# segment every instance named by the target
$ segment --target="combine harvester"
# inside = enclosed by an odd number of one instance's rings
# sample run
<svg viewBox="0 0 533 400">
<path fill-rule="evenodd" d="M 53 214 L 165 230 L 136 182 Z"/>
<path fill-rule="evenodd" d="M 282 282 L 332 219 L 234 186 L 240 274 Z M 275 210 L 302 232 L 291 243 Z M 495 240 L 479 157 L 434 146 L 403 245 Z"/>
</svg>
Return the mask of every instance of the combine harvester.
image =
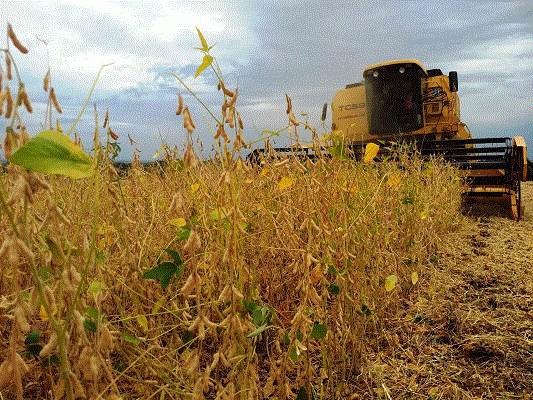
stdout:
<svg viewBox="0 0 533 400">
<path fill-rule="evenodd" d="M 505 138 L 473 138 L 460 117 L 457 72 L 453 71 L 445 76 L 440 69 L 426 70 L 418 60 L 400 60 L 371 65 L 364 70 L 363 81 L 348 85 L 334 96 L 332 104 L 332 135 L 341 137 L 355 159 L 361 158 L 368 143 L 384 144 L 410 142 L 415 146 L 424 158 L 441 157 L 461 170 L 469 189 L 463 195 L 469 198 L 485 197 L 490 201 L 503 198 L 509 205 L 512 219 L 519 220 L 524 210 L 521 200 L 521 181 L 526 181 L 527 167 L 526 145 L 523 137 Z M 315 157 L 312 148 L 297 149 L 280 148 L 273 151 L 286 154 L 292 152 L 299 156 Z M 250 156 L 258 160 L 266 150 L 257 148 Z M 327 109 L 327 103 L 321 118 L 325 120 Z"/>
</svg>

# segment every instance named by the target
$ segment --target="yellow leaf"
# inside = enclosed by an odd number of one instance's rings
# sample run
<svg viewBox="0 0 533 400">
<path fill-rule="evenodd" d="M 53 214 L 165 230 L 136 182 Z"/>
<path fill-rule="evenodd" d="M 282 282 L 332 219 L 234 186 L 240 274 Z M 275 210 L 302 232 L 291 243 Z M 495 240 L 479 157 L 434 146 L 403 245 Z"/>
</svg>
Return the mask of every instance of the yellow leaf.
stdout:
<svg viewBox="0 0 533 400">
<path fill-rule="evenodd" d="M 115 227 L 111 225 L 107 224 L 105 221 L 100 225 L 99 226 L 97 232 L 99 234 L 107 235 L 108 234 L 113 234 L 117 232 Z"/>
<path fill-rule="evenodd" d="M 411 363 L 407 363 L 407 365 L 406 365 L 408 369 L 414 372 L 419 373 L 421 369 L 420 368 L 419 366 Z"/>
<path fill-rule="evenodd" d="M 379 145 L 378 145 L 374 143 L 367 143 L 366 148 L 365 146 L 364 160 L 363 158 L 364 163 L 368 163 L 372 161 L 376 157 L 379 150 Z"/>
<path fill-rule="evenodd" d="M 293 179 L 288 177 L 284 177 L 280 180 L 279 185 L 279 189 L 282 190 L 286 189 L 293 185 Z"/>
<path fill-rule="evenodd" d="M 151 157 L 154 159 L 158 157 L 159 157 L 160 153 L 161 152 L 157 152 Z"/>
<path fill-rule="evenodd" d="M 258 211 L 262 209 L 263 209 L 263 204 L 259 203 L 252 203 L 252 210 L 257 211 Z"/>
<path fill-rule="evenodd" d="M 358 188 L 356 184 L 355 183 L 351 184 L 350 184 L 346 181 L 344 181 L 342 185 L 342 190 L 346 192 L 349 192 L 354 193 L 358 191 Z"/>
<path fill-rule="evenodd" d="M 44 321 L 48 321 L 49 319 L 49 317 L 44 306 L 44 305 L 41 304 L 40 308 L 40 312 L 39 312 L 41 320 Z M 55 316 L 57 314 L 57 310 L 52 310 L 52 314 Z"/>
<path fill-rule="evenodd" d="M 230 214 L 230 210 L 227 209 L 229 208 L 224 207 L 220 207 L 215 209 L 210 212 L 210 219 L 215 220 L 217 220 L 227 218 Z"/>
<path fill-rule="evenodd" d="M 152 314 L 157 314 L 160 309 L 165 301 L 166 301 L 166 296 L 163 296 L 155 303 L 153 308 L 152 310 Z"/>
<path fill-rule="evenodd" d="M 42 321 L 48 321 L 48 319 L 49 319 L 45 309 L 43 305 L 41 303 L 40 312 L 40 317 Z"/>
<path fill-rule="evenodd" d="M 389 275 L 385 280 L 385 290 L 389 292 L 393 290 L 398 282 L 398 279 L 396 275 Z"/>
<path fill-rule="evenodd" d="M 247 184 L 249 184 L 253 183 L 253 180 L 251 179 L 246 179 L 244 182 Z"/>
<path fill-rule="evenodd" d="M 397 186 L 401 181 L 401 177 L 397 175 L 392 175 L 388 178 L 387 183 L 387 185 L 391 187 L 393 186 Z"/>
<path fill-rule="evenodd" d="M 105 221 L 103 224 L 99 225 L 97 229 L 97 233 L 103 235 L 101 234 L 105 234 L 107 229 L 107 225 Z"/>
<path fill-rule="evenodd" d="M 330 140 L 332 135 L 330 134 L 331 135 L 327 135 L 323 137 L 320 140 L 319 138 L 319 142 L 324 142 Z"/>
<path fill-rule="evenodd" d="M 419 279 L 418 274 L 416 271 L 413 271 L 411 275 L 411 280 L 413 285 L 417 285 L 415 284 L 417 283 Z"/>
<path fill-rule="evenodd" d="M 183 227 L 187 224 L 184 218 L 176 218 L 172 219 L 168 222 L 171 224 L 178 227 Z"/>
<path fill-rule="evenodd" d="M 213 57 L 207 54 L 203 57 L 203 59 L 202 64 L 199 66 L 195 74 L 195 78 L 212 63 L 213 59 Z"/>
<path fill-rule="evenodd" d="M 205 39 L 202 33 L 199 29 L 200 28 L 196 27 L 198 35 L 200 39 L 202 46 L 201 50 L 204 51 L 208 51 L 209 49 L 209 48 Z"/>
<path fill-rule="evenodd" d="M 420 219 L 423 220 L 427 219 L 427 218 L 429 214 L 429 209 L 427 205 L 426 205 L 420 215 Z"/>
<path fill-rule="evenodd" d="M 193 194 L 200 188 L 200 184 L 199 183 L 195 183 L 191 185 L 191 193 L 193 193 Z"/>
<path fill-rule="evenodd" d="M 268 168 L 263 168 L 261 172 L 261 176 L 266 176 L 270 171 L 270 169 Z"/>
<path fill-rule="evenodd" d="M 148 329 L 148 323 L 147 319 L 145 315 L 137 315 L 136 318 L 137 321 L 145 333 Z"/>
</svg>

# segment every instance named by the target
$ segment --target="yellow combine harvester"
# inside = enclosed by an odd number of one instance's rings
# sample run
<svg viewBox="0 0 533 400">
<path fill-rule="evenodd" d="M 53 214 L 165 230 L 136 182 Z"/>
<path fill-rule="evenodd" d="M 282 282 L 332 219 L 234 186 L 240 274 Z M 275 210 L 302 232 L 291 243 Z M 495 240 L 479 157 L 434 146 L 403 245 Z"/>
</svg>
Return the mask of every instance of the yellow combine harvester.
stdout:
<svg viewBox="0 0 533 400">
<path fill-rule="evenodd" d="M 416 60 L 400 60 L 373 65 L 365 69 L 362 82 L 348 85 L 334 96 L 332 104 L 332 131 L 344 136 L 346 141 L 352 145 L 355 154 L 360 153 L 365 143 L 383 141 L 413 141 L 423 156 L 441 156 L 462 170 L 470 189 L 464 196 L 493 197 L 508 197 L 511 207 L 512 217 L 518 220 L 523 212 L 519 182 L 526 180 L 527 166 L 526 145 L 522 137 L 506 138 L 473 138 L 460 117 L 457 74 L 454 70 L 445 76 L 440 69 L 427 70 Z"/>
<path fill-rule="evenodd" d="M 348 85 L 336 93 L 331 104 L 332 114 L 332 136 L 342 138 L 356 160 L 362 157 L 366 144 L 373 142 L 379 144 L 395 142 L 412 142 L 424 157 L 440 156 L 461 170 L 470 189 L 463 195 L 472 197 L 505 198 L 510 202 L 512 218 L 519 220 L 524 210 L 521 201 L 520 182 L 526 180 L 527 166 L 526 146 L 523 137 L 505 138 L 473 138 L 460 117 L 457 72 L 453 71 L 445 76 L 440 69 L 426 70 L 418 60 L 398 60 L 373 65 L 366 68 L 361 82 Z M 305 156 L 314 157 L 310 149 L 302 149 Z M 294 149 L 273 149 L 279 152 L 294 152 Z M 257 157 L 265 150 L 255 150 L 252 156 Z M 327 105 L 325 105 L 322 120 L 326 117 Z"/>
</svg>

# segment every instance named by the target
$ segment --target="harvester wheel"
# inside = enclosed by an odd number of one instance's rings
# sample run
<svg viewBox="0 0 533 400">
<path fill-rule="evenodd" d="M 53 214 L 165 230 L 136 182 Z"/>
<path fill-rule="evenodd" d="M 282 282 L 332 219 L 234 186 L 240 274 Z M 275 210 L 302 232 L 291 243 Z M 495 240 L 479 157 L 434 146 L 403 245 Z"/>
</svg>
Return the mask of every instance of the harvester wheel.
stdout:
<svg viewBox="0 0 533 400">
<path fill-rule="evenodd" d="M 518 180 L 517 185 L 517 209 L 518 213 L 517 217 L 517 221 L 519 221 L 522 215 L 522 209 L 521 190 L 521 182 L 522 181 Z"/>
<path fill-rule="evenodd" d="M 514 184 L 511 193 L 510 197 L 511 207 L 511 218 L 517 221 L 519 221 L 522 215 L 522 211 L 521 190 L 521 183 L 518 179 Z"/>
</svg>

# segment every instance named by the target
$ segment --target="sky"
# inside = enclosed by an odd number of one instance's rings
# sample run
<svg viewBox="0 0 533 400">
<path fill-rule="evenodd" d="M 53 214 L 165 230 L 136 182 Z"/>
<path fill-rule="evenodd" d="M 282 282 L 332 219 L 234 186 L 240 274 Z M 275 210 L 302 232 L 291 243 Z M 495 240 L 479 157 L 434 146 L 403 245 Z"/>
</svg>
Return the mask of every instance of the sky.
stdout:
<svg viewBox="0 0 533 400">
<path fill-rule="evenodd" d="M 105 131 L 102 127 L 105 110 L 109 109 L 110 127 L 119 135 L 120 159 L 129 159 L 136 146 L 144 160 L 150 160 L 162 144 L 181 147 L 188 140 L 181 118 L 175 115 L 180 93 L 189 109 L 196 126 L 193 139 L 203 144 L 201 156 L 212 156 L 214 120 L 199 101 L 219 116 L 223 99 L 214 74 L 207 69 L 195 79 L 195 72 L 204 57 L 195 47 L 201 47 L 196 28 L 201 30 L 219 65 L 228 89 L 239 88 L 237 107 L 244 123 L 243 138 L 248 142 L 264 138 L 264 131 L 279 131 L 287 125 L 285 93 L 292 98 L 293 110 L 299 120 L 306 120 L 321 136 L 329 130 L 331 114 L 323 125 L 320 119 L 323 103 L 330 103 L 336 91 L 351 83 L 361 81 L 364 68 L 375 63 L 398 59 L 417 59 L 428 69 L 439 68 L 445 73 L 458 71 L 461 117 L 475 137 L 523 136 L 530 147 L 528 154 L 533 157 L 533 1 L 386 1 L 222 0 L 121 2 L 117 1 L 4 1 L 0 3 L 0 25 L 10 22 L 19 39 L 30 51 L 25 56 L 10 46 L 33 107 L 33 114 L 21 111 L 21 117 L 31 136 L 46 128 L 45 119 L 47 96 L 43 89 L 43 78 L 50 67 L 52 84 L 64 113 L 52 116 L 68 131 L 80 112 L 101 65 L 112 63 L 104 68 L 86 109 L 75 129 L 89 152 L 94 131 L 94 109 L 98 112 L 100 134 L 104 141 Z M 170 72 L 178 76 L 197 94 L 195 99 Z M 300 126 L 298 131 L 301 141 L 308 140 L 311 134 Z M 287 140 L 283 133 L 273 141 L 282 146 Z M 16 87 L 15 81 L 10 83 L 12 92 Z M 128 135 L 137 142 L 131 146 Z"/>
</svg>

